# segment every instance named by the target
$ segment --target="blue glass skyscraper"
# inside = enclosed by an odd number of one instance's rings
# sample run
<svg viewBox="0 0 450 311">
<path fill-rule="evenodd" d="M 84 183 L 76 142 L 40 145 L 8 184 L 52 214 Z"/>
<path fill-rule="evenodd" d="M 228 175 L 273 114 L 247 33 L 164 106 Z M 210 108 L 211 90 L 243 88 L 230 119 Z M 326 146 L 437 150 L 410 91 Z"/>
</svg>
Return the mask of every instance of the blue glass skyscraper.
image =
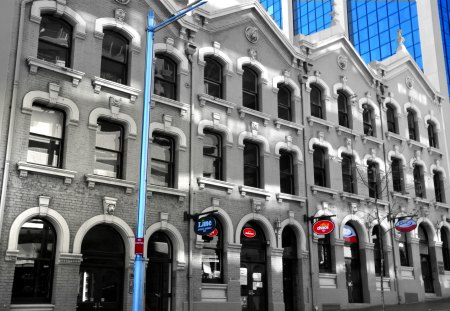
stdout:
<svg viewBox="0 0 450 311">
<path fill-rule="evenodd" d="M 282 13 L 281 0 L 260 0 L 261 5 L 264 7 L 278 25 L 281 29 L 282 27 Z"/>
<path fill-rule="evenodd" d="M 332 0 L 316 0 L 312 1 L 308 0 L 295 0 L 292 2 L 293 8 L 294 35 L 301 34 L 308 35 L 327 28 L 331 25 Z"/>
<path fill-rule="evenodd" d="M 440 21 L 442 41 L 444 56 L 446 69 L 448 90 L 450 90 L 450 45 L 450 4 L 448 0 L 438 0 L 438 5 Z"/>
</svg>

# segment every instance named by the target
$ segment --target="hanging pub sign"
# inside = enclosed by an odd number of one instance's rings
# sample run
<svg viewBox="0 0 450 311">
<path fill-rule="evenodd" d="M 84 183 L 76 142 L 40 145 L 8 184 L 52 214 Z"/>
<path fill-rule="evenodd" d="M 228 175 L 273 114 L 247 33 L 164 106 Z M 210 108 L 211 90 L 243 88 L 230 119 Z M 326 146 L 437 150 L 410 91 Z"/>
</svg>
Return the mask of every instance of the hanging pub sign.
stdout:
<svg viewBox="0 0 450 311">
<path fill-rule="evenodd" d="M 215 218 L 208 216 L 197 220 L 194 224 L 194 230 L 196 234 L 201 235 L 207 235 L 214 231 L 214 230 L 216 226 L 216 222 Z"/>
<path fill-rule="evenodd" d="M 358 237 L 356 232 L 354 228 L 350 226 L 346 225 L 344 227 L 343 233 L 344 241 L 350 243 L 358 243 Z"/>
<path fill-rule="evenodd" d="M 401 219 L 403 220 L 399 220 L 395 225 L 396 230 L 400 231 L 401 232 L 409 232 L 413 230 L 417 227 L 417 222 L 413 219 Z"/>
<path fill-rule="evenodd" d="M 315 222 L 313 226 L 313 232 L 319 235 L 325 235 L 330 233 L 334 230 L 335 226 L 333 222 L 330 220 L 320 220 L 316 222 Z"/>
<path fill-rule="evenodd" d="M 218 235 L 219 233 L 219 232 L 217 228 L 214 228 L 214 230 L 208 234 L 207 235 L 207 236 L 212 237 L 214 237 Z"/>
<path fill-rule="evenodd" d="M 248 238 L 254 238 L 256 235 L 256 231 L 252 228 L 251 228 L 248 227 L 243 229 L 243 235 Z"/>
</svg>

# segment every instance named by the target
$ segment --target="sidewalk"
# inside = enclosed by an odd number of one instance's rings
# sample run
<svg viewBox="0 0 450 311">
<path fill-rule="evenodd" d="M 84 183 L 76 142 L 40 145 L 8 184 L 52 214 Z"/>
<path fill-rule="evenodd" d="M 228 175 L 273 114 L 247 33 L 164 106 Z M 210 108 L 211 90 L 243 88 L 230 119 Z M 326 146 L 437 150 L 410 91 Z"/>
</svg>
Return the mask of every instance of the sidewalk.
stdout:
<svg viewBox="0 0 450 311">
<path fill-rule="evenodd" d="M 450 298 L 445 298 L 447 299 L 434 300 L 417 303 L 397 305 L 393 305 L 385 306 L 385 311 L 450 311 Z M 361 309 L 343 309 L 341 310 L 364 311 L 381 311 L 383 307 L 379 306 L 372 307 Z"/>
</svg>

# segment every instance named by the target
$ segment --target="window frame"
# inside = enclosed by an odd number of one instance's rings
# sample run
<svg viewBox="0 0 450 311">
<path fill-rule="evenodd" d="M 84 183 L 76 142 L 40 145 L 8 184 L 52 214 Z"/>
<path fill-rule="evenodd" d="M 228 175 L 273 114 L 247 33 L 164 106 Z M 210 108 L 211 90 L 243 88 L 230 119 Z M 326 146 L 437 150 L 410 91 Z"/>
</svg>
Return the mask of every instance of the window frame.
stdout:
<svg viewBox="0 0 450 311">
<path fill-rule="evenodd" d="M 353 156 L 346 154 L 342 154 L 342 160 L 341 164 L 342 170 L 342 175 L 343 191 L 349 193 L 356 194 L 356 184 L 354 158 Z M 344 167 L 346 161 L 348 161 L 349 166 L 348 171 L 351 173 L 345 172 Z M 348 185 L 350 186 L 346 186 L 346 182 L 348 179 Z"/>
<path fill-rule="evenodd" d="M 424 178 L 424 168 L 420 165 L 416 163 L 414 166 L 413 171 L 413 178 L 414 182 L 415 196 L 419 198 L 426 198 L 426 192 Z"/>
<path fill-rule="evenodd" d="M 380 190 L 380 174 L 379 165 L 377 162 L 373 161 L 368 161 L 367 164 L 367 179 L 369 191 L 369 197 L 374 198 L 381 199 Z M 371 178 L 371 176 L 370 172 L 375 173 L 373 174 L 375 178 L 375 179 Z M 376 172 L 374 172 L 374 167 L 375 169 Z"/>
<path fill-rule="evenodd" d="M 224 99 L 223 85 L 224 83 L 223 69 L 223 65 L 218 61 L 212 57 L 205 57 L 204 59 L 205 63 L 204 72 L 204 89 L 206 94 L 212 96 L 216 98 Z M 220 81 L 215 81 L 206 77 L 207 67 L 212 64 L 217 65 L 217 69 L 220 69 L 219 73 Z M 207 87 L 207 83 L 209 86 L 209 84 L 217 86 L 219 91 L 219 96 L 215 96 L 211 94 L 208 92 L 209 88 Z"/>
<path fill-rule="evenodd" d="M 101 78 L 117 83 L 125 85 L 128 85 L 129 79 L 128 75 L 129 73 L 129 66 L 130 48 L 129 50 L 130 43 L 128 39 L 124 36 L 118 32 L 113 30 L 105 29 L 103 32 L 104 35 L 102 41 L 102 50 L 101 59 L 100 74 Z M 105 42 L 105 38 L 107 35 L 119 40 L 126 42 L 126 54 L 124 58 L 124 62 L 121 62 L 111 57 L 104 55 L 103 50 L 103 45 Z M 104 67 L 110 67 L 112 62 L 112 64 L 122 67 L 122 75 L 123 81 L 120 82 L 116 80 L 112 80 L 104 77 Z M 111 64 L 106 65 L 104 61 L 108 62 Z"/>
<path fill-rule="evenodd" d="M 206 129 L 205 128 L 204 133 L 205 138 L 202 140 L 205 141 L 206 136 L 214 136 L 217 140 L 218 144 L 217 146 L 218 154 L 217 156 L 211 155 L 205 155 L 204 149 L 206 145 L 203 145 L 203 158 L 207 157 L 209 158 L 213 158 L 216 160 L 213 162 L 218 161 L 218 167 L 219 165 L 218 171 L 215 171 L 214 177 L 209 177 L 205 176 L 205 172 L 203 167 L 203 177 L 211 178 L 213 179 L 220 180 L 224 180 L 223 171 L 223 149 L 222 136 L 219 134 L 213 131 Z M 204 165 L 205 161 L 203 161 Z"/>
<path fill-rule="evenodd" d="M 449 271 L 450 271 L 450 246 L 449 231 L 444 227 L 442 227 L 441 230 L 442 251 L 444 266 L 444 270 Z"/>
<path fill-rule="evenodd" d="M 333 264 L 332 251 L 331 238 L 331 234 L 327 234 L 322 237 L 319 237 L 317 241 L 318 255 L 318 259 L 319 273 L 333 273 Z M 323 255 L 323 263 L 322 260 L 322 253 Z"/>
<path fill-rule="evenodd" d="M 218 255 L 220 271 L 220 277 L 212 279 L 205 279 L 203 271 L 203 256 L 201 258 L 202 272 L 201 282 L 210 284 L 212 283 L 219 284 L 223 283 L 224 279 L 224 269 L 225 265 L 224 258 L 225 258 L 224 253 L 224 240 L 223 242 L 224 235 L 222 223 L 218 217 L 212 216 L 216 221 L 216 228 L 218 231 L 218 241 L 214 246 L 210 246 L 210 241 L 205 241 L 210 238 L 213 240 L 213 238 L 208 235 L 201 236 L 203 243 L 203 249 L 215 250 L 216 255 Z"/>
<path fill-rule="evenodd" d="M 259 99 L 259 74 L 250 66 L 243 66 L 242 68 L 243 72 L 242 77 L 242 106 L 251 109 L 258 111 L 260 110 Z M 244 86 L 244 81 L 245 77 L 247 74 L 251 74 L 253 79 L 254 87 L 255 85 L 255 90 L 246 89 Z M 254 102 L 255 106 L 252 107 L 250 104 L 252 103 L 246 103 L 246 95 L 254 98 Z"/>
<path fill-rule="evenodd" d="M 283 193 L 294 195 L 296 194 L 295 187 L 295 175 L 294 158 L 292 153 L 282 149 L 280 151 L 279 165 L 280 171 L 280 192 Z M 283 171 L 281 167 L 283 159 L 290 162 L 289 163 L 289 171 L 285 170 Z M 289 182 L 289 190 L 283 189 L 283 176 L 285 176 Z"/>
<path fill-rule="evenodd" d="M 435 170 L 433 172 L 433 182 L 435 197 L 435 201 L 440 203 L 444 203 L 446 202 L 445 197 L 445 189 L 443 181 L 443 177 L 442 172 Z"/>
<path fill-rule="evenodd" d="M 427 122 L 428 127 L 427 128 L 429 142 L 429 146 L 433 148 L 439 148 L 438 139 L 438 132 L 437 134 L 435 123 L 429 120 Z"/>
<path fill-rule="evenodd" d="M 171 81 L 163 76 L 161 74 L 161 77 L 157 76 L 156 73 L 154 74 L 154 86 L 153 93 L 162 97 L 174 100 L 177 100 L 178 88 L 178 64 L 172 58 L 167 55 L 163 53 L 157 53 L 155 56 L 155 62 L 157 58 L 158 59 L 164 61 L 164 66 L 166 61 L 174 67 L 173 81 Z M 155 89 L 158 82 L 158 81 L 162 81 L 164 85 L 165 84 L 169 84 L 173 89 L 173 96 L 165 96 L 160 94 L 156 94 Z M 156 72 L 156 64 L 155 66 L 155 72 Z"/>
<path fill-rule="evenodd" d="M 389 132 L 393 133 L 398 134 L 397 117 L 397 111 L 395 107 L 391 104 L 387 104 L 386 107 L 386 116 L 387 128 Z"/>
<path fill-rule="evenodd" d="M 108 119 L 102 118 L 97 119 L 97 125 L 99 128 L 100 123 L 104 123 L 112 125 L 117 127 L 120 131 L 120 146 L 119 151 L 102 147 L 97 147 L 97 135 L 99 132 L 99 130 L 96 131 L 96 136 L 95 151 L 100 150 L 114 153 L 118 155 L 118 160 L 116 165 L 117 169 L 116 177 L 111 178 L 122 179 L 124 175 L 124 170 L 123 168 L 125 144 L 124 136 L 125 130 L 122 124 L 116 122 L 112 122 Z M 95 165 L 94 167 L 94 174 L 96 175 L 110 177 L 109 175 L 99 174 L 95 172 Z M 96 159 L 94 162 L 97 163 Z"/>
<path fill-rule="evenodd" d="M 384 229 L 379 225 L 375 225 L 372 229 L 372 241 L 374 244 L 374 259 L 375 277 L 379 277 L 383 276 L 384 277 L 388 276 L 388 269 L 386 269 L 387 258 L 385 249 L 383 246 L 384 260 L 383 269 L 383 273 L 381 273 L 381 264 L 382 254 L 381 247 L 380 243 L 384 243 L 383 238 L 383 237 L 380 231 Z"/>
<path fill-rule="evenodd" d="M 328 187 L 328 176 L 327 171 L 328 173 L 327 160 L 327 151 L 326 149 L 316 145 L 312 148 L 314 148 L 313 155 L 313 159 L 314 181 L 314 185 L 324 187 Z M 316 165 L 319 155 L 320 152 L 320 162 L 323 164 L 319 166 Z M 321 176 L 320 180 L 316 180 L 316 174 L 320 174 Z"/>
<path fill-rule="evenodd" d="M 368 105 L 366 104 L 364 105 L 363 106 L 363 113 L 362 111 L 363 119 L 363 130 L 365 135 L 373 137 L 376 137 L 376 133 L 375 128 L 376 130 L 376 125 L 374 121 L 374 115 L 373 117 L 374 112 L 372 108 Z"/>
<path fill-rule="evenodd" d="M 290 89 L 287 85 L 283 84 L 279 84 L 278 87 L 277 99 L 278 107 L 278 118 L 292 122 L 293 121 L 292 100 L 292 93 Z M 282 92 L 286 92 L 287 103 L 283 103 L 280 99 L 280 95 Z M 281 115 L 280 110 L 282 111 L 285 110 L 288 118 L 284 118 L 279 115 Z"/>
<path fill-rule="evenodd" d="M 410 259 L 410 255 L 408 239 L 408 235 L 404 232 L 400 232 L 399 247 L 400 266 L 410 267 L 411 262 Z M 403 243 L 404 245 L 405 246 L 401 247 L 400 243 Z M 402 255 L 403 252 L 403 257 Z"/>
<path fill-rule="evenodd" d="M 38 107 L 41 109 L 54 111 L 62 114 L 61 131 L 61 138 L 58 138 L 41 134 L 31 132 L 31 121 L 33 112 L 38 111 L 33 109 L 30 120 L 30 125 L 28 142 L 27 151 L 27 162 L 30 163 L 46 166 L 48 167 L 63 168 L 64 158 L 64 153 L 66 129 L 66 113 L 64 110 L 53 107 L 48 107 L 47 105 L 37 102 L 39 103 L 33 103 L 32 107 Z M 35 137 L 43 139 L 58 140 L 60 144 L 60 149 L 57 156 L 58 158 L 58 162 L 56 166 L 50 165 L 48 160 L 46 164 L 32 162 L 28 161 L 28 153 L 30 146 L 30 137 Z"/>
<path fill-rule="evenodd" d="M 244 148 L 243 152 L 244 158 L 244 171 L 243 169 L 244 177 L 244 185 L 256 188 L 261 188 L 262 184 L 261 179 L 261 169 L 260 148 L 259 144 L 252 142 L 248 140 L 244 140 Z M 257 159 L 256 164 L 254 163 L 246 163 L 246 152 L 247 152 L 251 151 L 247 148 L 250 146 L 253 146 L 256 154 L 253 156 Z M 249 169 L 253 170 L 256 175 L 254 176 L 256 180 L 256 185 L 249 185 L 246 181 L 248 174 L 246 171 L 248 172 Z"/>
<path fill-rule="evenodd" d="M 168 161 L 162 160 L 151 157 L 150 176 L 149 181 L 150 179 L 150 184 L 170 188 L 175 188 L 175 174 L 176 170 L 175 155 L 175 148 L 176 144 L 175 140 L 172 136 L 162 133 L 158 132 L 154 132 L 152 136 L 152 144 L 157 144 L 155 137 L 159 137 L 168 141 L 169 141 L 170 147 L 169 146 L 170 160 Z M 168 180 L 167 185 L 161 185 L 152 183 L 152 176 L 153 176 L 152 172 L 153 162 L 163 163 L 167 164 L 168 170 L 167 176 Z"/>
<path fill-rule="evenodd" d="M 402 193 L 404 189 L 404 179 L 403 164 L 401 159 L 397 158 L 393 158 L 391 164 L 391 171 L 392 177 L 393 189 L 395 192 L 399 192 Z M 398 171 L 394 171 L 394 163 L 398 163 Z"/>
<path fill-rule="evenodd" d="M 408 130 L 409 136 L 408 136 L 410 140 L 418 141 L 419 136 L 417 124 L 416 112 L 413 109 L 409 108 L 407 110 L 407 118 Z"/>
<path fill-rule="evenodd" d="M 313 85 L 310 85 L 311 90 L 310 93 L 310 102 L 311 116 L 322 119 L 325 119 L 324 107 L 322 90 L 317 85 L 311 84 Z M 314 92 L 317 92 L 318 99 L 317 103 L 313 98 Z"/>
<path fill-rule="evenodd" d="M 344 91 L 340 90 L 336 93 L 338 94 L 337 100 L 338 106 L 338 124 L 341 126 L 351 129 L 351 111 L 349 111 L 349 99 L 347 95 Z"/>
<path fill-rule="evenodd" d="M 45 58 L 39 57 L 40 52 L 42 47 L 41 42 L 46 45 L 48 45 L 52 47 L 56 47 L 58 49 L 64 49 L 67 59 L 66 58 L 64 67 L 71 68 L 72 55 L 73 51 L 72 47 L 73 45 L 73 26 L 66 21 L 62 18 L 55 17 L 51 15 L 47 14 L 42 14 L 41 19 L 39 33 L 37 53 L 39 59 L 42 59 L 49 62 L 57 63 L 58 59 L 53 62 Z M 68 48 L 54 42 L 45 39 L 40 36 L 43 25 L 46 19 L 61 24 L 62 27 L 68 30 L 70 30 L 66 32 L 70 35 L 68 42 Z"/>
</svg>

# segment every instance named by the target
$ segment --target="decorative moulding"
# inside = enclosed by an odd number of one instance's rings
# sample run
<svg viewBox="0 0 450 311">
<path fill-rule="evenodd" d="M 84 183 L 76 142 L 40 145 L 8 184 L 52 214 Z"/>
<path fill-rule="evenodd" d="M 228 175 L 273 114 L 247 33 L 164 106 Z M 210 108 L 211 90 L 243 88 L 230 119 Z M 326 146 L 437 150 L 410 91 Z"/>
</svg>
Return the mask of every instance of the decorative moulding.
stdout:
<svg viewBox="0 0 450 311">
<path fill-rule="evenodd" d="M 102 88 L 103 87 L 115 90 L 123 93 L 129 95 L 130 103 L 134 104 L 136 99 L 141 92 L 139 89 L 111 81 L 99 77 L 95 77 L 92 81 L 92 83 L 94 87 L 94 93 L 99 94 Z"/>
<path fill-rule="evenodd" d="M 180 110 L 180 116 L 182 117 L 186 115 L 188 111 L 190 106 L 187 104 L 174 100 L 164 97 L 154 94 L 152 96 L 152 108 L 157 104 L 155 103 L 162 104 L 168 106 L 173 107 Z"/>
<path fill-rule="evenodd" d="M 20 178 L 25 178 L 28 176 L 28 172 L 30 172 L 47 175 L 64 178 L 64 184 L 71 184 L 73 179 L 74 179 L 77 172 L 69 170 L 57 168 L 41 165 L 24 162 L 21 161 L 17 163 L 17 167 L 20 173 Z"/>
<path fill-rule="evenodd" d="M 429 154 L 432 155 L 432 154 L 436 154 L 440 156 L 441 157 L 443 157 L 443 152 L 439 149 L 432 147 L 428 147 L 427 149 Z"/>
<path fill-rule="evenodd" d="M 271 195 L 269 192 L 263 189 L 251 187 L 243 185 L 241 185 L 240 187 L 239 185 L 239 190 L 242 196 L 244 197 L 248 194 L 254 194 L 258 195 L 263 196 L 265 197 L 266 201 L 268 201 Z"/>
<path fill-rule="evenodd" d="M 352 129 L 339 125 L 335 127 L 337 134 L 340 135 L 343 133 L 349 134 L 350 135 L 354 137 L 354 140 L 362 135 L 359 133 L 357 133 Z"/>
<path fill-rule="evenodd" d="M 234 186 L 235 188 L 235 184 L 223 181 L 210 178 L 202 177 L 198 177 L 197 180 L 200 189 L 203 190 L 207 184 L 208 185 L 215 187 L 222 188 L 226 190 L 228 194 L 231 194 L 233 191 Z"/>
<path fill-rule="evenodd" d="M 417 141 L 409 139 L 410 140 L 407 140 L 408 145 L 411 149 L 412 147 L 419 148 L 422 152 L 425 148 L 426 150 L 428 146 L 425 145 Z"/>
<path fill-rule="evenodd" d="M 276 128 L 279 129 L 283 126 L 296 130 L 297 135 L 300 135 L 304 127 L 301 125 L 294 122 L 289 121 L 278 118 L 273 120 Z"/>
<path fill-rule="evenodd" d="M 370 136 L 363 134 L 361 137 L 363 143 L 366 144 L 367 142 L 371 142 L 377 145 L 380 150 L 383 144 L 383 142 L 382 140 L 372 136 Z"/>
<path fill-rule="evenodd" d="M 78 265 L 82 262 L 83 256 L 82 254 L 66 253 L 60 253 L 58 260 L 58 264 L 69 265 Z"/>
<path fill-rule="evenodd" d="M 30 311 L 54 311 L 55 307 L 55 305 L 49 304 L 11 304 L 9 310 L 14 311 L 21 311 L 25 310 Z M 38 1 L 36 2 L 40 2 L 42 1 Z"/>
<path fill-rule="evenodd" d="M 307 120 L 310 126 L 314 126 L 316 124 L 322 125 L 326 127 L 327 127 L 328 131 L 330 131 L 330 129 L 335 127 L 335 123 L 334 125 L 332 122 L 319 118 L 313 116 L 309 116 L 308 118 L 307 116 Z"/>
<path fill-rule="evenodd" d="M 117 205 L 117 201 L 118 199 L 116 198 L 104 196 L 103 199 L 103 204 L 104 214 L 107 215 L 114 215 L 115 210 Z"/>
<path fill-rule="evenodd" d="M 322 193 L 330 195 L 334 198 L 336 198 L 339 192 L 338 190 L 333 189 L 325 187 L 314 185 L 311 186 L 311 192 L 312 190 L 313 194 Z"/>
<path fill-rule="evenodd" d="M 259 118 L 263 121 L 263 125 L 266 126 L 269 124 L 270 119 L 270 115 L 262 112 L 258 111 L 245 107 L 241 107 L 238 111 L 239 111 L 240 118 L 243 119 L 245 118 L 246 114 L 251 115 L 255 117 Z"/>
<path fill-rule="evenodd" d="M 399 135 L 400 134 L 393 133 L 388 131 L 388 132 L 385 133 L 387 140 L 391 140 L 394 139 L 400 142 L 401 145 L 403 145 L 403 143 L 404 143 L 406 139 Z"/>
<path fill-rule="evenodd" d="M 85 177 L 88 184 L 88 188 L 90 189 L 94 189 L 97 182 L 98 183 L 103 184 L 120 187 L 125 188 L 125 189 L 126 194 L 131 194 L 136 185 L 136 182 L 125 180 L 109 177 L 98 175 L 90 174 L 86 174 Z"/>
<path fill-rule="evenodd" d="M 77 87 L 79 83 L 85 74 L 84 72 L 79 71 L 50 62 L 33 57 L 27 57 L 27 63 L 30 68 L 30 74 L 36 74 L 39 68 L 45 69 L 51 71 L 58 73 L 72 79 L 72 86 Z"/>
<path fill-rule="evenodd" d="M 284 201 L 282 200 L 291 201 L 300 202 L 302 207 L 305 202 L 306 202 L 306 198 L 301 196 L 293 195 L 282 193 L 278 193 L 277 192 L 276 197 L 279 203 L 281 203 Z"/>
<path fill-rule="evenodd" d="M 166 194 L 174 196 L 178 196 L 179 201 L 182 202 L 184 201 L 187 195 L 187 192 L 185 191 L 173 188 L 159 186 L 155 185 L 152 185 L 147 187 L 147 192 L 148 196 L 152 196 L 154 191 L 154 193 L 157 193 Z"/>
<path fill-rule="evenodd" d="M 207 94 L 200 94 L 199 93 L 198 98 L 200 102 L 200 106 L 203 107 L 208 103 L 217 105 L 226 108 L 227 113 L 229 116 L 234 108 L 235 110 L 236 104 L 233 103 L 222 99 L 211 96 Z"/>
</svg>

